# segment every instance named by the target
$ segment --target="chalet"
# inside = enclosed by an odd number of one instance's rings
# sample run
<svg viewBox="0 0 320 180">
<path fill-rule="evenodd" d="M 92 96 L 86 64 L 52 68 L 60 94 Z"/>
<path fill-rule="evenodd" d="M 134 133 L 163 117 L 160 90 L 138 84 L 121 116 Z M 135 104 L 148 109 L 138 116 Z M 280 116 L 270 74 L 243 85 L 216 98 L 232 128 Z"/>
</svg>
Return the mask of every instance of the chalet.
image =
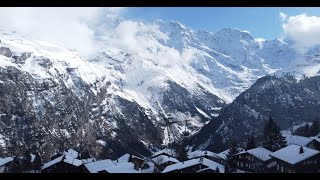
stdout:
<svg viewBox="0 0 320 180">
<path fill-rule="evenodd" d="M 295 135 L 287 135 L 285 134 L 283 135 L 286 139 L 287 145 L 290 145 L 295 144 L 295 145 L 308 147 L 314 149 L 318 149 L 319 151 L 320 143 L 316 138 L 312 138 L 306 137 Z"/>
<path fill-rule="evenodd" d="M 306 147 L 295 145 L 294 146 L 293 144 L 288 146 L 270 154 L 275 160 L 277 164 L 276 166 L 276 170 L 277 172 L 286 173 L 293 173 L 295 172 L 300 173 L 315 172 L 319 171 L 319 164 L 320 152 L 316 150 Z"/>
<path fill-rule="evenodd" d="M 168 156 L 164 155 L 160 155 L 153 158 L 152 157 L 152 161 L 153 161 L 155 166 L 155 170 L 160 171 L 160 172 L 168 166 L 176 163 L 179 163 L 180 161 L 173 157 Z"/>
<path fill-rule="evenodd" d="M 217 154 L 210 151 L 204 150 L 206 151 L 197 150 L 189 153 L 188 154 L 188 159 L 193 159 L 202 157 L 205 158 L 212 160 L 219 163 L 221 162 L 221 159 Z"/>
<path fill-rule="evenodd" d="M 228 152 L 229 154 L 229 149 L 226 150 L 221 152 L 216 155 L 220 158 L 220 162 L 218 163 L 222 164 L 225 164 L 225 162 L 227 158 Z M 244 149 L 240 148 L 238 148 L 239 153 L 240 152 L 245 151 Z"/>
<path fill-rule="evenodd" d="M 85 167 L 89 173 L 102 173 L 106 171 L 104 170 L 108 167 L 116 166 L 116 163 L 110 160 L 111 159 L 107 159 L 105 160 L 101 160 L 89 163 L 84 164 Z"/>
<path fill-rule="evenodd" d="M 125 154 L 117 159 L 118 160 L 115 160 L 116 163 L 127 162 L 131 162 L 135 164 L 136 166 L 141 167 L 145 162 L 143 158 L 141 157 L 130 154 L 126 153 L 128 154 Z"/>
<path fill-rule="evenodd" d="M 225 171 L 225 169 L 224 165 L 218 163 L 210 160 L 206 158 L 195 158 L 197 159 L 193 159 L 178 163 L 168 166 L 161 172 L 164 173 L 210 173 L 218 173 L 216 172 L 224 173 Z"/>
<path fill-rule="evenodd" d="M 12 157 L 7 157 L 5 158 L 0 158 L 0 173 L 4 173 L 9 172 L 8 165 L 12 162 L 14 158 Z"/>
<path fill-rule="evenodd" d="M 259 148 L 256 148 L 240 152 L 240 153 L 235 154 L 237 161 L 237 169 L 247 172 L 266 172 L 275 165 L 275 162 L 272 161 L 272 157 L 270 155 L 272 152 L 262 147 L 257 147 Z"/>
<path fill-rule="evenodd" d="M 76 159 L 78 156 L 78 152 L 75 151 L 71 149 L 69 149 L 69 150 L 63 153 L 64 154 L 44 164 L 41 169 L 41 173 L 67 173 L 71 172 L 72 173 L 76 173 L 87 172 L 87 170 L 84 166 L 82 161 L 78 159 Z"/>
<path fill-rule="evenodd" d="M 320 150 L 320 134 L 318 135 L 313 137 L 309 137 L 315 140 L 316 142 L 315 141 L 314 146 L 316 150 Z"/>
<path fill-rule="evenodd" d="M 176 153 L 174 149 L 170 149 L 166 148 L 166 149 L 161 150 L 154 153 L 151 157 L 152 158 L 154 158 L 161 155 L 164 155 L 172 157 L 176 157 Z"/>
</svg>

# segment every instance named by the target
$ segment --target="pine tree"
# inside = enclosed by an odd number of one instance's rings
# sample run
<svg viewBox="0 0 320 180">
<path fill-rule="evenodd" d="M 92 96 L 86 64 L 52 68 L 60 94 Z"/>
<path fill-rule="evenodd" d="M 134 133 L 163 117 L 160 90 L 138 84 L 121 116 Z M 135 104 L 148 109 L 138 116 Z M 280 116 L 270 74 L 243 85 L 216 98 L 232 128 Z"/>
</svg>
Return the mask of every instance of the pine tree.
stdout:
<svg viewBox="0 0 320 180">
<path fill-rule="evenodd" d="M 320 132 L 320 127 L 319 120 L 315 119 L 317 120 L 314 120 L 310 128 L 310 136 L 315 136 L 319 134 Z"/>
<path fill-rule="evenodd" d="M 256 148 L 256 145 L 255 140 L 253 135 L 252 133 L 250 138 L 249 138 L 247 143 L 246 144 L 246 148 L 247 150 Z"/>
<path fill-rule="evenodd" d="M 309 137 L 310 135 L 310 128 L 309 124 L 306 124 L 304 127 L 303 136 Z"/>
<path fill-rule="evenodd" d="M 262 144 L 264 148 L 268 149 L 273 152 L 278 150 L 286 146 L 286 142 L 280 131 L 280 129 L 270 116 L 269 118 L 269 120 L 266 124 L 263 131 Z"/>
<path fill-rule="evenodd" d="M 229 170 L 231 172 L 235 169 L 237 164 L 237 160 L 235 156 L 233 156 L 239 152 L 239 149 L 236 142 L 234 141 L 232 141 L 227 155 L 226 156 L 226 166 Z"/>
</svg>

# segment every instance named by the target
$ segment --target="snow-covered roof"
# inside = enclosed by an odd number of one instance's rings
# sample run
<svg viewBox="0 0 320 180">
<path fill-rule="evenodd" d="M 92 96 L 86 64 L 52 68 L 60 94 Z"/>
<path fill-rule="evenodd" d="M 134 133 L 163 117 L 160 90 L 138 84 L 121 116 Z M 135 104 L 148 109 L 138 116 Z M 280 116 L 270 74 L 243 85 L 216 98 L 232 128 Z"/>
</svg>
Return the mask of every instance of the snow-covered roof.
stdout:
<svg viewBox="0 0 320 180">
<path fill-rule="evenodd" d="M 160 155 L 154 158 L 152 158 L 152 161 L 157 164 L 159 165 L 169 162 L 174 162 L 176 163 L 181 162 L 175 158 L 168 156 L 164 155 Z"/>
<path fill-rule="evenodd" d="M 229 149 L 226 150 L 221 152 L 216 155 L 222 159 L 226 160 L 228 158 L 226 157 L 229 152 Z M 244 149 L 240 148 L 238 148 L 238 151 L 242 152 L 245 151 Z"/>
<path fill-rule="evenodd" d="M 318 136 L 310 137 L 311 138 L 319 142 L 320 142 L 320 134 L 316 135 Z"/>
<path fill-rule="evenodd" d="M 84 163 L 83 164 L 94 162 L 97 160 L 94 158 L 88 158 L 86 159 L 82 159 L 80 160 Z"/>
<path fill-rule="evenodd" d="M 290 145 L 288 146 L 270 154 L 270 156 L 271 156 L 284 161 L 291 164 L 295 164 L 307 159 L 317 154 L 319 154 L 319 151 L 312 149 L 311 149 L 307 147 L 303 147 L 303 153 L 300 154 L 300 148 L 303 146 L 294 145 Z"/>
<path fill-rule="evenodd" d="M 163 173 L 171 172 L 171 171 L 183 169 L 185 168 L 199 164 L 202 164 L 213 170 L 216 170 L 218 166 L 218 168 L 220 172 L 224 173 L 225 169 L 224 165 L 218 163 L 210 160 L 206 158 L 195 158 L 197 159 L 193 159 L 186 161 L 182 162 L 167 166 L 162 172 Z"/>
<path fill-rule="evenodd" d="M 73 157 L 75 156 L 66 155 L 63 161 L 67 163 L 78 167 L 79 166 L 83 164 L 84 163 L 80 160 Z"/>
<path fill-rule="evenodd" d="M 154 153 L 152 156 L 153 157 L 155 157 L 162 154 L 167 154 L 173 156 L 175 156 L 175 150 L 173 149 L 169 149 L 165 148 L 167 149 L 163 149 Z"/>
<path fill-rule="evenodd" d="M 13 161 L 13 157 L 7 157 L 5 158 L 0 158 L 0 166 L 2 166 L 12 161 Z"/>
<path fill-rule="evenodd" d="M 64 157 L 64 155 L 58 157 L 57 158 L 50 161 L 46 163 L 42 166 L 42 170 L 47 168 L 61 161 L 62 161 L 62 160 Z"/>
<path fill-rule="evenodd" d="M 131 155 L 127 153 L 123 155 L 113 162 L 119 163 L 124 162 L 128 162 L 130 156 Z M 132 158 L 137 158 L 143 160 L 143 159 L 137 156 L 133 155 L 132 154 Z"/>
<path fill-rule="evenodd" d="M 314 139 L 310 138 L 301 136 L 293 135 L 289 135 L 285 134 L 283 135 L 286 139 L 287 143 L 287 145 L 295 144 L 296 145 L 302 146 L 306 146 Z"/>
<path fill-rule="evenodd" d="M 259 159 L 263 161 L 266 161 L 272 158 L 269 156 L 272 152 L 262 147 L 258 147 L 258 148 L 251 149 L 246 151 L 242 151 L 242 152 L 236 154 L 242 154 L 246 153 L 250 154 Z"/>
<path fill-rule="evenodd" d="M 123 163 L 118 163 L 117 165 L 105 168 L 106 171 L 110 173 L 141 173 L 141 171 L 139 170 L 134 169 L 134 164 L 131 162 L 121 162 Z"/>
<path fill-rule="evenodd" d="M 83 165 L 88 169 L 88 171 L 91 173 L 98 173 L 100 171 L 104 170 L 108 167 L 115 166 L 116 164 L 112 161 L 109 159 L 105 159 L 107 160 L 102 160 L 89 163 Z"/>
<path fill-rule="evenodd" d="M 188 153 L 188 157 L 189 159 L 201 157 L 206 156 L 208 156 L 216 158 L 220 158 L 221 157 L 217 156 L 217 154 L 210 151 L 205 151 L 198 150 Z"/>
<path fill-rule="evenodd" d="M 78 152 L 72 149 L 68 149 L 68 151 L 65 151 L 64 154 L 70 156 L 74 158 L 77 158 L 79 154 Z"/>
<path fill-rule="evenodd" d="M 62 161 L 75 166 L 78 167 L 83 164 L 83 161 L 78 159 L 74 158 L 76 154 L 72 151 L 71 152 L 67 151 L 69 152 L 64 152 L 65 155 L 62 155 L 46 163 L 42 166 L 42 170 L 47 168 L 57 163 Z"/>
</svg>

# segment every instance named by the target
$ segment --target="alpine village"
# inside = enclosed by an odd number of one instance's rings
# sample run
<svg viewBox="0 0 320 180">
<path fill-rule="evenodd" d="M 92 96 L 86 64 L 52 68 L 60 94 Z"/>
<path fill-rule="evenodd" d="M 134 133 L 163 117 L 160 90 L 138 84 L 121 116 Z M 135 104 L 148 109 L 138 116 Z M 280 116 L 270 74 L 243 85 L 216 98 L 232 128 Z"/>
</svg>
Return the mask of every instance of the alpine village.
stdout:
<svg viewBox="0 0 320 180">
<path fill-rule="evenodd" d="M 48 161 L 43 161 L 38 152 L 26 152 L 24 156 L 20 157 L 4 157 L 0 159 L 0 172 L 3 173 L 269 173 L 315 173 L 320 172 L 320 128 L 319 121 L 315 120 L 309 128 L 308 124 L 300 127 L 293 132 L 294 135 L 282 134 L 276 124 L 270 116 L 269 121 L 265 124 L 263 137 L 258 143 L 253 135 L 243 144 L 238 144 L 234 141 L 230 142 L 230 148 L 220 152 L 213 152 L 209 150 L 200 150 L 192 151 L 192 147 L 184 145 L 183 142 L 178 143 L 172 142 L 156 152 L 150 157 L 144 157 L 138 154 L 127 153 L 117 158 L 113 158 L 100 159 L 92 158 L 88 152 L 80 153 L 71 148 L 67 149 L 63 152 L 57 152 L 50 157 Z M 185 137 L 188 137 L 188 132 L 185 132 Z"/>
</svg>

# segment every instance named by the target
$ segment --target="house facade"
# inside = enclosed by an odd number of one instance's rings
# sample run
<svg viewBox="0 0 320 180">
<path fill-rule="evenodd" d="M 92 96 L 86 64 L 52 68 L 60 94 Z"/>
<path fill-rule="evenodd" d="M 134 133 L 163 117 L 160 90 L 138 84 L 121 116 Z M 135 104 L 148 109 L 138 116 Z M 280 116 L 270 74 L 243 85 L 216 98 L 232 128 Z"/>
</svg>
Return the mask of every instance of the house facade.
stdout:
<svg viewBox="0 0 320 180">
<path fill-rule="evenodd" d="M 236 157 L 237 161 L 237 168 L 246 172 L 268 172 L 275 164 L 271 156 L 269 156 L 272 152 L 264 148 L 260 147 L 256 148 L 245 151 L 239 153 L 234 155 Z"/>
</svg>

